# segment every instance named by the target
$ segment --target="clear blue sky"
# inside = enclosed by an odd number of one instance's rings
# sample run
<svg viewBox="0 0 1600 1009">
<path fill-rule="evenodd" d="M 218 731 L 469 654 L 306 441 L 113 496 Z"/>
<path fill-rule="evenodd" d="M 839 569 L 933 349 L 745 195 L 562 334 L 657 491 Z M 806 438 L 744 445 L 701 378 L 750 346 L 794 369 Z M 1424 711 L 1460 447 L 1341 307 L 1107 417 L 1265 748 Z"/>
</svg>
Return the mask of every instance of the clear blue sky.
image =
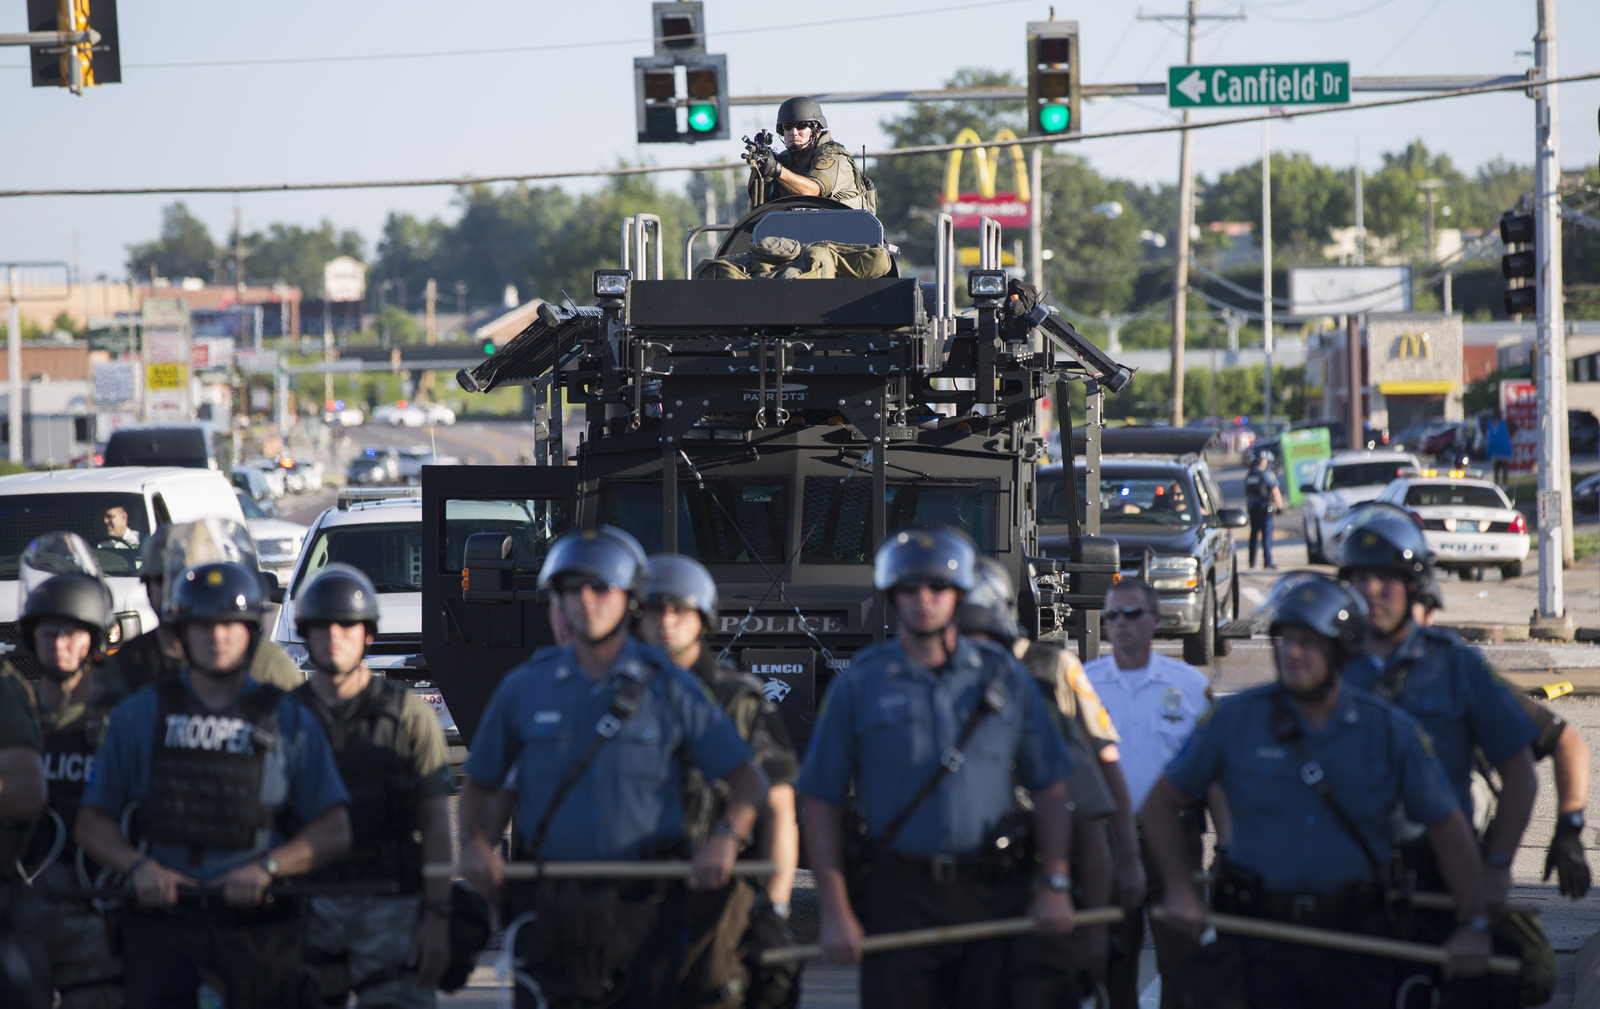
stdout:
<svg viewBox="0 0 1600 1009">
<path fill-rule="evenodd" d="M 635 144 L 630 59 L 650 52 L 649 4 L 643 0 L 474 4 L 392 0 L 224 5 L 211 0 L 120 5 L 125 83 L 73 96 L 63 90 L 28 88 L 26 71 L 2 68 L 0 188 L 338 180 L 596 168 L 645 157 L 662 165 L 734 156 L 738 142 L 691 146 Z M 1048 18 L 1048 5 L 1032 0 L 957 5 L 957 0 L 816 0 L 799 6 L 706 0 L 710 52 L 727 52 L 734 94 L 936 87 L 958 67 L 1024 70 L 1024 22 Z M 1266 0 L 1245 6 L 1247 20 L 1203 25 L 1200 62 L 1349 61 L 1354 74 L 1517 73 L 1529 66 L 1536 0 Z M 1274 124 L 1273 143 L 1336 165 L 1352 163 L 1358 136 L 1366 167 L 1418 136 L 1468 170 L 1492 157 L 1532 162 L 1532 103 L 1517 92 Z M 126 244 L 155 237 L 165 196 L 0 200 L 0 260 L 72 259 L 75 231 L 86 275 L 124 276 Z M 1085 82 L 1159 81 L 1184 53 L 1180 26 L 1136 21 L 1136 4 L 1057 4 L 1056 17 L 1080 21 Z M 246 231 L 277 221 L 313 224 L 325 217 L 374 241 L 388 210 L 453 217 L 451 189 L 247 195 L 242 203 Z M 1176 134 L 1066 144 L 1106 174 L 1148 182 L 1173 181 L 1178 168 Z M 1571 168 L 1596 162 L 1600 81 L 1561 88 L 1562 163 Z M 1600 3 L 1557 0 L 1559 69 L 1566 74 L 1599 69 Z M 553 48 L 511 55 L 195 68 L 140 66 L 178 62 L 378 54 L 535 45 Z M 1197 165 L 1207 176 L 1260 157 L 1259 125 L 1198 132 Z M 1089 130 L 1174 120 L 1160 98 L 1088 102 L 1082 114 Z M 837 138 L 850 146 L 883 144 L 879 123 L 903 105 L 836 105 L 827 110 Z M 221 239 L 232 227 L 232 196 L 183 197 Z M 773 107 L 734 109 L 734 136 L 771 124 Z M 0 31 L 22 31 L 22 2 L 11 0 L 0 17 Z M 1183 0 L 1148 0 L 1146 11 L 1178 13 Z M 24 65 L 23 50 L 0 50 L 0 68 Z M 1239 8 L 1205 0 L 1202 13 L 1231 13 Z"/>
</svg>

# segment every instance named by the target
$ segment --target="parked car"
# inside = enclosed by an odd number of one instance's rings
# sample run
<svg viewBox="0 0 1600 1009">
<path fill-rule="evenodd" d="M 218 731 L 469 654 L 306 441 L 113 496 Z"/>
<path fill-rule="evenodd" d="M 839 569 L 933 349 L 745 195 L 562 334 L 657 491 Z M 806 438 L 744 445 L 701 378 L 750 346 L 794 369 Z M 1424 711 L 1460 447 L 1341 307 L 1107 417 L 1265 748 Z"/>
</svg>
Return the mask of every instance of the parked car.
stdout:
<svg viewBox="0 0 1600 1009">
<path fill-rule="evenodd" d="M 260 570 L 275 575 L 280 585 L 286 584 L 292 571 L 307 532 L 307 526 L 281 519 L 276 504 L 269 497 L 264 503 L 258 502 L 241 490 L 236 495 L 249 532 L 257 547 Z"/>
<path fill-rule="evenodd" d="M 1600 511 L 1600 472 L 1585 478 L 1574 487 L 1572 499 L 1575 510 L 1584 513 L 1591 513 Z"/>
<path fill-rule="evenodd" d="M 1471 477 L 1460 471 L 1446 472 L 1427 470 L 1392 481 L 1376 499 L 1405 508 L 1422 522 L 1425 540 L 1434 553 L 1436 567 L 1481 581 L 1486 568 L 1499 568 L 1503 579 L 1519 577 L 1531 546 L 1526 518 L 1512 506 L 1502 489 L 1490 480 Z"/>
<path fill-rule="evenodd" d="M 313 576 L 331 562 L 344 562 L 359 568 L 371 579 L 378 594 L 379 624 L 375 642 L 367 648 L 367 664 L 374 672 L 404 684 L 434 709 L 444 732 L 452 764 L 459 766 L 466 759 L 466 747 L 425 660 L 421 644 L 421 579 L 423 564 L 422 506 L 416 491 L 398 488 L 388 491 L 367 490 L 341 495 L 335 507 L 325 510 L 311 526 L 287 584 L 284 599 L 270 636 L 309 672 L 309 653 L 295 626 L 295 611 L 300 592 Z M 484 527 L 477 513 L 461 515 L 456 519 L 480 532 Z M 504 502 L 482 502 L 490 511 Z"/>
<path fill-rule="evenodd" d="M 400 458 L 394 449 L 386 447 L 367 447 L 347 465 L 346 474 L 347 483 L 355 485 L 381 485 L 398 483 L 401 475 Z"/>
<path fill-rule="evenodd" d="M 230 482 L 239 491 L 245 494 L 254 502 L 274 502 L 276 497 L 266 474 L 262 470 L 246 466 L 238 466 L 230 472 Z"/>
<path fill-rule="evenodd" d="M 217 469 L 217 464 L 210 451 L 208 429 L 201 424 L 184 425 L 140 425 L 123 427 L 113 431 L 107 441 L 102 457 L 105 467 L 144 466 L 172 466 Z"/>
<path fill-rule="evenodd" d="M 93 547 L 119 615 L 133 613 L 144 630 L 158 625 L 158 616 L 150 606 L 140 581 L 140 543 L 157 525 L 216 517 L 244 523 L 244 516 L 233 488 L 220 472 L 192 467 L 144 467 L 140 466 L 29 473 L 0 477 L 0 645 L 14 650 L 19 638 L 17 622 L 20 604 L 17 582 L 20 556 L 34 538 L 52 532 L 74 532 Z M 11 651 L 7 658 L 27 676 L 37 676 L 39 667 L 25 653 Z M 116 508 L 125 513 L 126 533 L 114 540 L 106 514 Z"/>
<path fill-rule="evenodd" d="M 447 426 L 456 424 L 456 415 L 452 410 L 439 404 L 431 403 L 410 403 L 398 400 L 395 404 L 377 407 L 373 412 L 372 419 L 375 423 L 384 423 L 393 426 L 403 426 L 412 428 L 441 425 Z"/>
<path fill-rule="evenodd" d="M 1453 432 L 1458 423 L 1441 419 L 1432 419 L 1412 424 L 1394 436 L 1391 443 L 1393 447 L 1421 454 L 1426 451 L 1423 446 L 1428 438 L 1443 432 Z"/>
<path fill-rule="evenodd" d="M 432 449 L 426 446 L 416 446 L 399 450 L 400 480 L 409 485 L 420 484 L 422 467 L 428 465 L 458 465 L 462 462 L 458 457 L 437 455 Z"/>
<path fill-rule="evenodd" d="M 244 461 L 240 466 L 261 472 L 274 498 L 282 498 L 288 491 L 286 474 L 275 458 L 265 457 L 257 457 Z"/>
<path fill-rule="evenodd" d="M 331 410 L 325 410 L 323 414 L 323 423 L 348 427 L 361 426 L 365 421 L 365 415 L 360 407 L 347 405 L 342 401 L 336 401 L 335 408 Z"/>
<path fill-rule="evenodd" d="M 1219 635 L 1219 627 L 1237 617 L 1239 592 L 1233 529 L 1249 525 L 1244 509 L 1227 507 L 1201 450 L 1207 432 L 1190 429 L 1105 429 L 1099 494 L 1101 535 L 1117 540 L 1124 576 L 1146 577 L 1161 597 L 1159 636 L 1182 638 L 1185 661 L 1198 665 L 1209 664 L 1215 655 L 1227 655 L 1232 641 Z M 1061 463 L 1039 468 L 1036 485 L 1041 550 L 1048 556 L 1065 557 L 1071 551 Z M 1084 500 L 1085 475 L 1081 458 L 1075 475 L 1080 503 Z"/>
<path fill-rule="evenodd" d="M 1299 489 L 1303 496 L 1302 519 L 1309 563 L 1334 563 L 1337 559 L 1330 547 L 1347 519 L 1347 514 L 1354 505 L 1377 498 L 1391 481 L 1411 470 L 1421 470 L 1417 457 L 1411 453 L 1386 450 L 1364 449 L 1338 452 L 1318 462 L 1305 482 Z"/>
<path fill-rule="evenodd" d="M 1570 452 L 1588 455 L 1600 453 L 1600 420 L 1588 411 L 1576 410 L 1568 410 L 1568 436 Z"/>
</svg>

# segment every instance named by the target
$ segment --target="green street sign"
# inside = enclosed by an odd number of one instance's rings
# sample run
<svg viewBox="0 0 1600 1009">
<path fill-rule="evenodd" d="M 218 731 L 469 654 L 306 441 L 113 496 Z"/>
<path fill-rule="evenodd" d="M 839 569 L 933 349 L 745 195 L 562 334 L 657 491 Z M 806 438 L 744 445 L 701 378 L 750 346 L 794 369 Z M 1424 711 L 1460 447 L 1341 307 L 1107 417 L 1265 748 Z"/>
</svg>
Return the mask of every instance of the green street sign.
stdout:
<svg viewBox="0 0 1600 1009">
<path fill-rule="evenodd" d="M 1170 107 L 1220 107 L 1253 105 L 1336 104 L 1348 102 L 1351 98 L 1349 63 L 1335 63 L 1199 66 L 1177 66 L 1169 68 L 1167 89 Z"/>
</svg>

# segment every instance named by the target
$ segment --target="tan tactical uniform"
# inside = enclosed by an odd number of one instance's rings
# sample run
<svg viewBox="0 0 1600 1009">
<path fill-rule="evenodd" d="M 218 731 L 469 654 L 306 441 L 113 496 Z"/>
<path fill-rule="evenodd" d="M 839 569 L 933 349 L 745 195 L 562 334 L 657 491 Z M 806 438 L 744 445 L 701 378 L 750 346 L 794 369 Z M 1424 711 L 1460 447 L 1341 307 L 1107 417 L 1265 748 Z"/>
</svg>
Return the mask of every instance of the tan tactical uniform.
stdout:
<svg viewBox="0 0 1600 1009">
<path fill-rule="evenodd" d="M 785 150 L 775 156 L 781 166 L 818 184 L 820 188 L 819 196 L 837 201 L 853 209 L 865 209 L 876 212 L 876 194 L 870 194 L 863 176 L 845 147 L 832 139 L 830 133 L 824 130 L 812 146 L 802 151 Z M 767 183 L 763 192 L 761 178 L 752 171 L 748 185 L 752 207 L 788 194 L 774 183 Z"/>
</svg>

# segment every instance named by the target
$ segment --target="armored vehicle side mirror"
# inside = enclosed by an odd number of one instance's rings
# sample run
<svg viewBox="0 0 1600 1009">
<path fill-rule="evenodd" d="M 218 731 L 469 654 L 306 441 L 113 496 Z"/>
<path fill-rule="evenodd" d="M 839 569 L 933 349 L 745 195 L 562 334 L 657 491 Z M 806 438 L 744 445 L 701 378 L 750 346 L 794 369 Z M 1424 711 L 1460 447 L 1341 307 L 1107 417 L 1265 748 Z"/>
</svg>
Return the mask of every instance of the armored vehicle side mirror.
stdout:
<svg viewBox="0 0 1600 1009">
<path fill-rule="evenodd" d="M 1226 528 L 1246 528 L 1249 524 L 1248 514 L 1244 509 L 1230 507 L 1220 509 L 1218 515 L 1221 525 Z"/>
<path fill-rule="evenodd" d="M 513 560 L 513 540 L 510 535 L 499 532 L 469 534 L 463 546 L 463 563 L 462 584 L 463 590 L 502 592 L 511 588 L 512 568 L 507 562 Z"/>
<path fill-rule="evenodd" d="M 1313 494 L 1318 492 L 1314 486 L 1309 484 L 1301 484 L 1298 489 L 1301 494 Z"/>
<path fill-rule="evenodd" d="M 1075 595 L 1088 595 L 1102 598 L 1115 585 L 1120 573 L 1120 547 L 1116 540 L 1108 537 L 1080 536 L 1072 545 L 1073 560 L 1079 565 L 1093 565 L 1092 569 L 1074 572 L 1072 578 L 1072 590 Z"/>
<path fill-rule="evenodd" d="M 273 603 L 282 604 L 285 597 L 285 589 L 280 583 L 276 574 L 272 572 L 261 571 L 259 575 L 264 592 Z"/>
</svg>

